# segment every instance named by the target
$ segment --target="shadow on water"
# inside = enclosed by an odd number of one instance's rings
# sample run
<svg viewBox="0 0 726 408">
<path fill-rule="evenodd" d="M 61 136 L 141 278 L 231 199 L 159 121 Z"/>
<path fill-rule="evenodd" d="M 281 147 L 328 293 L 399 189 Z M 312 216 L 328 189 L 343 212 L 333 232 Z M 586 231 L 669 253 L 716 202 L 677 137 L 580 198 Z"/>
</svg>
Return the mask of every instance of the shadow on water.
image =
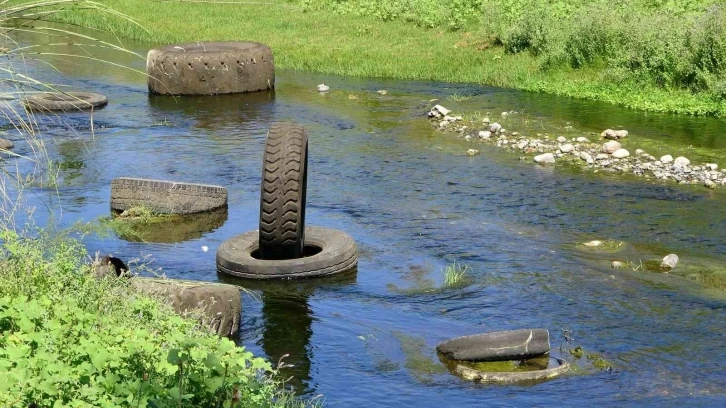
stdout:
<svg viewBox="0 0 726 408">
<path fill-rule="evenodd" d="M 259 345 L 273 364 L 277 363 L 280 376 L 298 395 L 313 394 L 316 388 L 311 383 L 311 365 L 314 358 L 311 343 L 313 333 L 314 313 L 309 300 L 322 285 L 327 288 L 344 286 L 356 283 L 357 271 L 353 270 L 332 277 L 308 279 L 296 281 L 255 281 L 240 279 L 221 274 L 217 274 L 221 282 L 242 287 L 260 293 L 261 311 L 263 321 Z M 240 327 L 244 330 L 250 328 Z"/>
<path fill-rule="evenodd" d="M 243 94 L 230 94 L 210 96 L 183 96 L 149 95 L 149 102 L 152 115 L 155 119 L 155 123 L 163 125 L 171 120 L 170 126 L 175 126 L 174 118 L 182 118 L 193 122 L 192 126 L 196 128 L 215 131 L 237 127 L 246 122 L 252 122 L 260 120 L 260 116 L 268 117 L 274 109 L 275 90 Z"/>
</svg>

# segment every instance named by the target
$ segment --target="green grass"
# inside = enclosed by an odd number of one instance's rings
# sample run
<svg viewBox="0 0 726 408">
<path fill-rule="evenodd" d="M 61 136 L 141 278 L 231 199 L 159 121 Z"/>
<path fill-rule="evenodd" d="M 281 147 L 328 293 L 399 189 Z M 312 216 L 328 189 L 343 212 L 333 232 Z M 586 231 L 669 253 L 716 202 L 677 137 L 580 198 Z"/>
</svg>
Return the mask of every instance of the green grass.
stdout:
<svg viewBox="0 0 726 408">
<path fill-rule="evenodd" d="M 373 77 L 486 84 L 602 101 L 639 109 L 706 115 L 722 115 L 726 113 L 726 103 L 707 92 L 699 92 L 642 80 L 635 76 L 617 76 L 618 72 L 594 64 L 575 69 L 566 64 L 558 64 L 543 70 L 543 57 L 529 52 L 506 53 L 506 47 L 497 45 L 497 40 L 488 41 L 481 31 L 489 28 L 483 23 L 469 21 L 460 31 L 450 31 L 447 27 L 427 28 L 425 24 L 416 25 L 415 20 L 402 18 L 387 22 L 385 16 L 355 12 L 343 13 L 329 8 L 315 9 L 295 7 L 291 3 L 278 0 L 264 3 L 244 2 L 237 4 L 177 2 L 154 2 L 143 0 L 107 0 L 105 4 L 133 18 L 138 24 L 88 12 L 76 11 L 58 16 L 68 22 L 113 31 L 117 36 L 152 42 L 154 46 L 183 41 L 243 40 L 259 41 L 272 46 L 278 68 L 362 77 Z"/>
<path fill-rule="evenodd" d="M 470 279 L 469 274 L 469 266 L 455 262 L 448 265 L 442 270 L 444 277 L 444 288 L 453 288 L 465 286 L 468 284 Z"/>
</svg>

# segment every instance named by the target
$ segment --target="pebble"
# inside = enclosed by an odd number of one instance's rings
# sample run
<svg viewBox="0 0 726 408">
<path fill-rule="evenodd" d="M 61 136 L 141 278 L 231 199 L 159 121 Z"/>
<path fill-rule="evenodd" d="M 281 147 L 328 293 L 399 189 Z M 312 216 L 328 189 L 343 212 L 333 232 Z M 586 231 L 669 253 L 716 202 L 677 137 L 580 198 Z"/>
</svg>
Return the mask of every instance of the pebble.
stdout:
<svg viewBox="0 0 726 408">
<path fill-rule="evenodd" d="M 602 147 L 602 152 L 605 153 L 611 154 L 620 149 L 621 149 L 621 144 L 615 140 L 604 143 Z"/>
<path fill-rule="evenodd" d="M 580 158 L 585 161 L 589 164 L 593 164 L 594 162 L 593 158 L 592 157 L 589 153 L 585 152 L 581 152 L 580 154 Z"/>
<path fill-rule="evenodd" d="M 468 149 L 466 153 L 469 156 L 474 156 L 480 154 L 479 150 L 473 149 Z"/>
<path fill-rule="evenodd" d="M 643 155 L 645 152 L 641 149 L 636 149 L 635 154 L 638 155 Z"/>
<path fill-rule="evenodd" d="M 537 163 L 546 164 L 551 164 L 555 163 L 555 159 L 553 154 L 551 153 L 543 153 L 545 154 L 538 155 L 534 157 L 534 161 Z"/>
<path fill-rule="evenodd" d="M 613 269 L 614 268 L 623 268 L 625 266 L 623 262 L 619 261 L 612 261 L 611 265 Z"/>
<path fill-rule="evenodd" d="M 690 165 L 690 160 L 685 157 L 681 156 L 678 156 L 674 161 L 673 166 L 676 167 L 684 167 Z"/>
<path fill-rule="evenodd" d="M 625 149 L 621 148 L 612 153 L 612 157 L 619 159 L 624 158 L 630 156 L 630 153 Z"/>
<path fill-rule="evenodd" d="M 661 163 L 666 164 L 673 162 L 673 157 L 670 155 L 663 155 L 659 160 Z"/>
<path fill-rule="evenodd" d="M 323 92 L 328 92 L 330 89 L 330 87 L 324 84 L 319 84 L 317 87 L 318 92 L 325 93 Z"/>
<path fill-rule="evenodd" d="M 489 126 L 489 131 L 493 133 L 497 133 L 498 132 L 502 129 L 501 125 L 495 122 Z"/>
<path fill-rule="evenodd" d="M 479 131 L 478 136 L 483 139 L 487 139 L 491 138 L 491 132 L 489 131 Z"/>
<path fill-rule="evenodd" d="M 679 257 L 675 254 L 670 254 L 666 256 L 665 256 L 662 261 L 660 265 L 660 268 L 664 270 L 669 270 L 675 268 L 679 261 Z"/>
<path fill-rule="evenodd" d="M 386 90 L 378 90 L 377 93 L 381 95 L 385 95 L 389 92 Z"/>
<path fill-rule="evenodd" d="M 566 143 L 567 141 L 567 139 L 563 136 L 559 136 L 556 140 L 558 141 L 556 142 L 562 143 Z"/>
<path fill-rule="evenodd" d="M 574 146 L 571 144 L 565 144 L 561 146 L 559 148 L 561 152 L 566 153 L 572 152 L 574 150 Z"/>
<path fill-rule="evenodd" d="M 580 143 L 588 143 L 590 142 L 589 139 L 588 139 L 584 137 L 579 137 L 575 139 L 577 140 L 576 141 Z"/>
<path fill-rule="evenodd" d="M 10 150 L 11 149 L 14 147 L 14 143 L 12 141 L 2 138 L 0 138 L 0 149 L 6 150 Z"/>
</svg>

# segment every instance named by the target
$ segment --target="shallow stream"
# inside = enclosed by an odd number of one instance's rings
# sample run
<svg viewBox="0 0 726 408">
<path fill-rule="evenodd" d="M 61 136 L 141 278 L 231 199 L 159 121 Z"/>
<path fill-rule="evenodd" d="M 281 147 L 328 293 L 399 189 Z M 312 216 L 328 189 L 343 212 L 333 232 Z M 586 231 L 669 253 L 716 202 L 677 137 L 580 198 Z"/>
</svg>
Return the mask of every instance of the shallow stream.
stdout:
<svg viewBox="0 0 726 408">
<path fill-rule="evenodd" d="M 566 165 L 546 167 L 519 161 L 516 155 L 489 147 L 473 158 L 463 153 L 472 146 L 456 136 L 436 131 L 425 117 L 431 98 L 457 112 L 487 114 L 497 119 L 502 111 L 517 111 L 502 121 L 507 130 L 577 137 L 615 126 L 630 130 L 629 145 L 642 148 L 654 155 L 670 153 L 726 167 L 726 123 L 723 119 L 676 116 L 639 112 L 603 104 L 480 86 L 348 78 L 278 70 L 275 93 L 209 97 L 149 97 L 144 75 L 91 60 L 46 57 L 58 70 L 28 61 L 29 75 L 108 96 L 109 106 L 93 114 L 94 134 L 87 114 L 70 114 L 41 120 L 47 149 L 60 166 L 57 189 L 34 189 L 35 221 L 42 226 L 50 217 L 39 200 L 62 205 L 53 215 L 64 225 L 109 216 L 110 181 L 122 176 L 217 184 L 229 188 L 228 218 L 213 230 L 185 236 L 171 243 L 131 242 L 114 236 L 86 238 L 88 252 L 100 251 L 128 259 L 151 255 L 154 266 L 173 278 L 231 282 L 254 290 L 244 297 L 240 344 L 276 362 L 285 354 L 292 386 L 309 398 L 322 394 L 330 407 L 560 406 L 564 405 L 715 406 L 726 405 L 726 298 L 723 286 L 703 284 L 672 274 L 609 268 L 613 258 L 636 263 L 676 252 L 684 265 L 699 263 L 726 269 L 726 191 L 592 172 Z M 281 120 L 303 123 L 309 135 L 308 224 L 343 229 L 356 239 L 360 257 L 357 275 L 324 281 L 253 285 L 216 275 L 215 250 L 227 238 L 257 228 L 262 151 L 268 125 Z M 473 385 L 450 374 L 436 356 L 435 344 L 450 337 L 481 332 L 533 327 L 549 329 L 553 348 L 580 346 L 610 362 L 613 371 L 600 370 L 584 362 L 571 374 L 539 384 L 513 386 Z M 463 288 L 443 289 L 442 267 L 455 261 L 469 266 L 470 283 Z M 615 255 L 583 250 L 576 245 L 593 239 L 626 241 L 624 252 Z M 100 57 L 144 71 L 144 59 L 108 52 Z M 17 153 L 30 154 L 29 147 L 12 130 L 2 137 L 14 139 Z M 328 95 L 315 92 L 321 82 L 332 87 Z M 561 329 L 568 328 L 575 339 L 567 345 Z M 126 43 L 143 55 L 150 46 Z"/>
</svg>

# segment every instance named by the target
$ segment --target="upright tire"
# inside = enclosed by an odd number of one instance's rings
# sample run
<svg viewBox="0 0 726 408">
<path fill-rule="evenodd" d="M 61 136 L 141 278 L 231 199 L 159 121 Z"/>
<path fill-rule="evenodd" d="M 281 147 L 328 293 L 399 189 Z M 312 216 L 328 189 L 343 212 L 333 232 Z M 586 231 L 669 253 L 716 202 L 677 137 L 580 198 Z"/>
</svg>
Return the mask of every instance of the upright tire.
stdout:
<svg viewBox="0 0 726 408">
<path fill-rule="evenodd" d="M 259 240 L 260 257 L 264 260 L 280 260 L 302 258 L 304 247 L 305 214 L 307 179 L 307 160 L 308 142 L 306 133 L 303 127 L 294 123 L 274 123 L 268 132 L 263 160 L 260 207 Z"/>
</svg>

